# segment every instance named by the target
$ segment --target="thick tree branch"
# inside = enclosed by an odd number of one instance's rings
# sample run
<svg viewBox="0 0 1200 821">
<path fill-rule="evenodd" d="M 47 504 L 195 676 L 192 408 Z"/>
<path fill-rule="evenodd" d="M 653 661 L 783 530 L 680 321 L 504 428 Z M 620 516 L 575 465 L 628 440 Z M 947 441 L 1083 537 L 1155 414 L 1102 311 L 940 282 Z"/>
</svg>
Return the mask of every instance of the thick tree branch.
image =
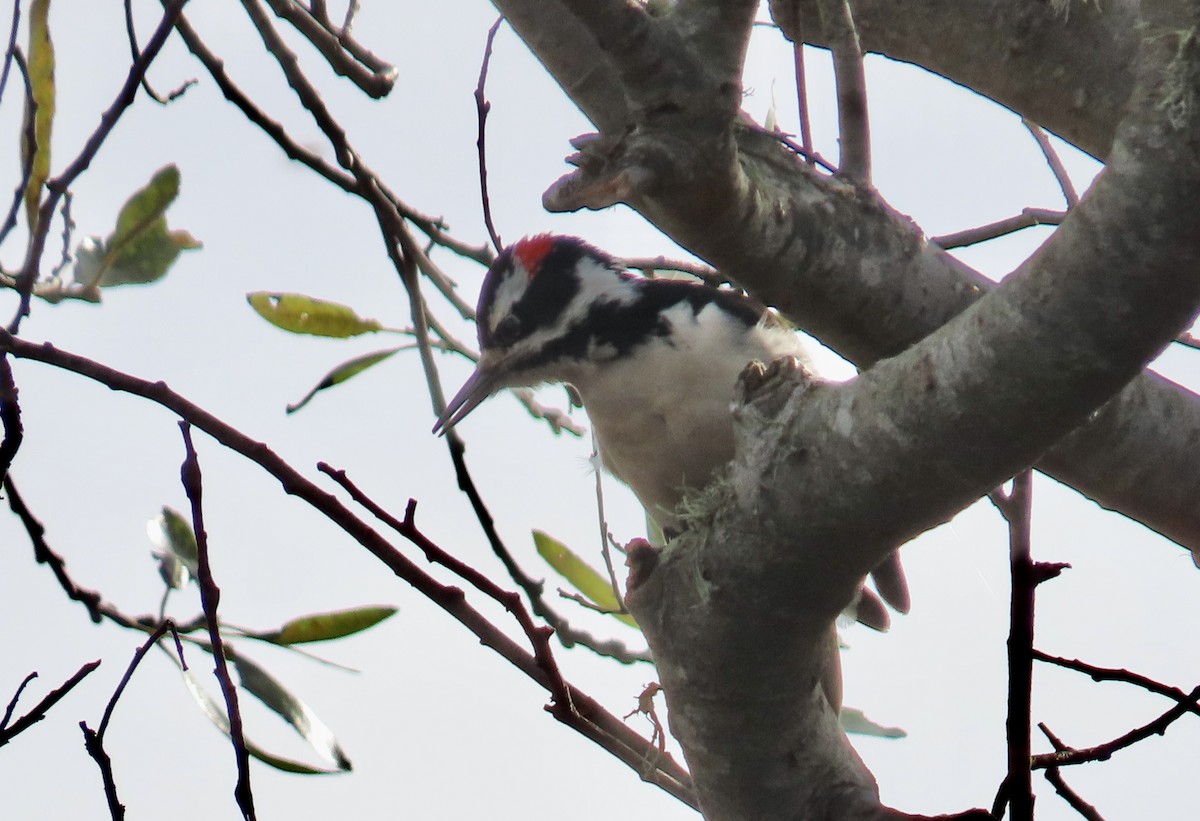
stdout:
<svg viewBox="0 0 1200 821">
<path fill-rule="evenodd" d="M 707 819 L 778 817 L 867 818 L 881 815 L 872 781 L 838 733 L 825 732 L 837 706 L 824 704 L 816 685 L 836 656 L 830 648 L 832 623 L 868 572 L 897 544 L 935 526 L 1025 466 L 1119 390 L 1191 320 L 1200 302 L 1200 280 L 1193 273 L 1200 251 L 1192 207 L 1200 198 L 1200 106 L 1174 106 L 1180 87 L 1191 93 L 1200 77 L 1200 46 L 1189 34 L 1195 19 L 1161 21 L 1144 34 L 1136 102 L 1115 139 L 1111 165 L 1053 238 L 1006 282 L 921 342 L 842 385 L 822 383 L 785 361 L 743 375 L 744 404 L 737 412 L 737 455 L 726 478 L 708 493 L 682 546 L 635 560 L 628 602 L 655 652 L 677 735 L 684 747 Z"/>
<path fill-rule="evenodd" d="M 550 210 L 607 207 L 620 200 L 633 206 L 670 236 L 862 368 L 901 352 L 964 310 L 994 286 L 991 281 L 925 240 L 917 227 L 869 192 L 856 190 L 815 172 L 762 131 L 719 122 L 699 98 L 679 98 L 674 110 L 627 132 L 617 132 L 586 143 L 577 158 L 580 169 L 556 183 L 543 197 Z M 1200 441 L 1200 398 L 1151 372 L 1134 381 L 1094 417 L 1045 456 L 1037 467 L 1105 506 L 1131 517 L 1200 554 L 1200 510 L 1192 503 L 1200 493 L 1200 476 L 1192 467 L 1194 449 Z"/>
<path fill-rule="evenodd" d="M 587 118 L 602 130 L 619 130 L 626 123 L 629 105 L 613 63 L 588 30 L 567 8 L 561 0 L 493 0 L 494 4 L 520 37 Z"/>
<path fill-rule="evenodd" d="M 749 42 L 750 29 L 759 6 L 758 0 L 680 0 L 674 8 L 671 20 L 687 44 L 691 53 L 704 55 L 707 68 L 720 83 L 740 88 L 743 66 Z"/>
<path fill-rule="evenodd" d="M 1130 69 L 1138 44 L 1138 3 L 1127 0 L 1070 3 L 1067 13 L 1060 13 L 1052 2 L 1011 2 L 1007 0 L 913 0 L 900 4 L 883 0 L 852 0 L 851 4 L 863 49 L 922 67 L 942 75 L 1024 115 L 1101 160 L 1108 156 L 1115 130 L 1133 86 Z M 836 30 L 822 23 L 817 9 L 824 0 L 771 0 L 771 14 L 787 36 L 814 45 L 830 47 Z"/>
</svg>

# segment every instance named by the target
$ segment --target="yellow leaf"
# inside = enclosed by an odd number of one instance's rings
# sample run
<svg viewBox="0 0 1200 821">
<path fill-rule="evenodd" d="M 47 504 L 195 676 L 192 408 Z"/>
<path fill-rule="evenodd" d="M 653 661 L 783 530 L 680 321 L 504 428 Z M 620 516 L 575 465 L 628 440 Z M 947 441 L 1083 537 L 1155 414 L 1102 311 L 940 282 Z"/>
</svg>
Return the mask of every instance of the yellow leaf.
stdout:
<svg viewBox="0 0 1200 821">
<path fill-rule="evenodd" d="M 617 598 L 610 581 L 601 575 L 563 544 L 542 531 L 535 530 L 532 535 L 538 552 L 550 565 L 557 572 L 590 601 L 631 627 L 638 628 L 636 621 L 628 613 L 620 612 L 623 608 Z"/>
<path fill-rule="evenodd" d="M 26 99 L 25 120 L 21 142 L 21 155 L 23 166 L 30 163 L 31 173 L 25 192 L 25 203 L 30 232 L 36 230 L 41 190 L 49 176 L 52 125 L 55 111 L 55 53 L 49 30 L 48 19 L 50 0 L 33 0 L 29 13 L 29 51 L 28 66 L 32 100 Z M 33 130 L 34 144 L 30 145 L 26 135 L 29 131 L 29 118 L 33 116 Z"/>
</svg>

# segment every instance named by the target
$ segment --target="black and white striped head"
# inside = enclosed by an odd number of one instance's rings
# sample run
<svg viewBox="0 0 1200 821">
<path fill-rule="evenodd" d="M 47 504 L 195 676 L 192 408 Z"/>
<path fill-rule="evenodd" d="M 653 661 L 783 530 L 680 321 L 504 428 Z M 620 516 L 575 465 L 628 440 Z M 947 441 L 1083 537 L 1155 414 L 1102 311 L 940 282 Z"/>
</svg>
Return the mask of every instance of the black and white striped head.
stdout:
<svg viewBox="0 0 1200 821">
<path fill-rule="evenodd" d="M 434 431 L 449 429 L 492 393 L 506 387 L 531 386 L 550 381 L 576 381 L 611 362 L 652 349 L 652 342 L 673 349 L 689 341 L 683 337 L 708 332 L 707 321 L 748 330 L 764 320 L 764 307 L 743 295 L 690 282 L 647 279 L 628 273 L 610 256 L 575 237 L 542 234 L 524 238 L 503 251 L 489 269 L 482 287 L 477 315 L 481 355 L 477 368 L 440 417 Z"/>
<path fill-rule="evenodd" d="M 531 386 L 547 381 L 568 379 L 571 365 L 589 357 L 619 354 L 617 345 L 610 352 L 597 349 L 597 343 L 604 345 L 604 317 L 639 301 L 638 279 L 624 272 L 613 258 L 576 237 L 541 234 L 524 238 L 501 251 L 484 278 L 477 310 L 477 322 L 481 356 L 476 370 L 451 401 L 435 427 L 435 431 L 449 429 L 486 398 L 504 387 Z"/>
</svg>

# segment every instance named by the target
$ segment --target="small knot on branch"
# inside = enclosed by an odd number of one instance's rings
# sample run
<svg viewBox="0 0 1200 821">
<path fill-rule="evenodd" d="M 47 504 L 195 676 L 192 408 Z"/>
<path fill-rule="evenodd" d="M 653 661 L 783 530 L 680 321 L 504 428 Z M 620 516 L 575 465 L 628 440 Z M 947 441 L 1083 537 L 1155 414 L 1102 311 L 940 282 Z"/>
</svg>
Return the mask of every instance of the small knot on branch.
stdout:
<svg viewBox="0 0 1200 821">
<path fill-rule="evenodd" d="M 617 136 L 610 136 L 593 133 L 581 135 L 569 141 L 576 152 L 566 157 L 566 162 L 576 166 L 577 170 L 565 175 L 551 185 L 543 195 L 543 206 L 551 212 L 575 211 L 583 208 L 598 210 L 620 203 L 635 203 L 652 185 L 656 175 L 648 166 L 636 159 L 627 139 L 632 132 Z"/>
<path fill-rule="evenodd" d="M 650 544 L 646 539 L 637 538 L 626 544 L 626 565 L 629 569 L 626 584 L 627 595 L 633 592 L 646 581 L 657 568 L 660 556 L 660 549 Z"/>
</svg>

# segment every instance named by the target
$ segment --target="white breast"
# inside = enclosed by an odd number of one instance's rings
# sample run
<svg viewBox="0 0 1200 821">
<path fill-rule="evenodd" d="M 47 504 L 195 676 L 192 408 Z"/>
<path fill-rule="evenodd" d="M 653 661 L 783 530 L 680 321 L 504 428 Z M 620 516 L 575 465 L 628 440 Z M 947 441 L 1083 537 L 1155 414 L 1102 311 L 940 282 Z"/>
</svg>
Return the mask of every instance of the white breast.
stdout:
<svg viewBox="0 0 1200 821">
<path fill-rule="evenodd" d="M 630 486 L 651 515 L 664 529 L 678 526 L 674 512 L 686 488 L 701 488 L 733 456 L 733 435 L 730 408 L 738 375 L 752 359 L 767 362 L 785 354 L 806 358 L 800 336 L 777 326 L 748 329 L 715 305 L 708 305 L 697 314 L 684 302 L 664 313 L 674 330 L 670 335 L 654 338 L 629 356 L 590 366 L 572 379 L 581 395 L 598 439 L 601 459 L 610 472 Z"/>
</svg>

